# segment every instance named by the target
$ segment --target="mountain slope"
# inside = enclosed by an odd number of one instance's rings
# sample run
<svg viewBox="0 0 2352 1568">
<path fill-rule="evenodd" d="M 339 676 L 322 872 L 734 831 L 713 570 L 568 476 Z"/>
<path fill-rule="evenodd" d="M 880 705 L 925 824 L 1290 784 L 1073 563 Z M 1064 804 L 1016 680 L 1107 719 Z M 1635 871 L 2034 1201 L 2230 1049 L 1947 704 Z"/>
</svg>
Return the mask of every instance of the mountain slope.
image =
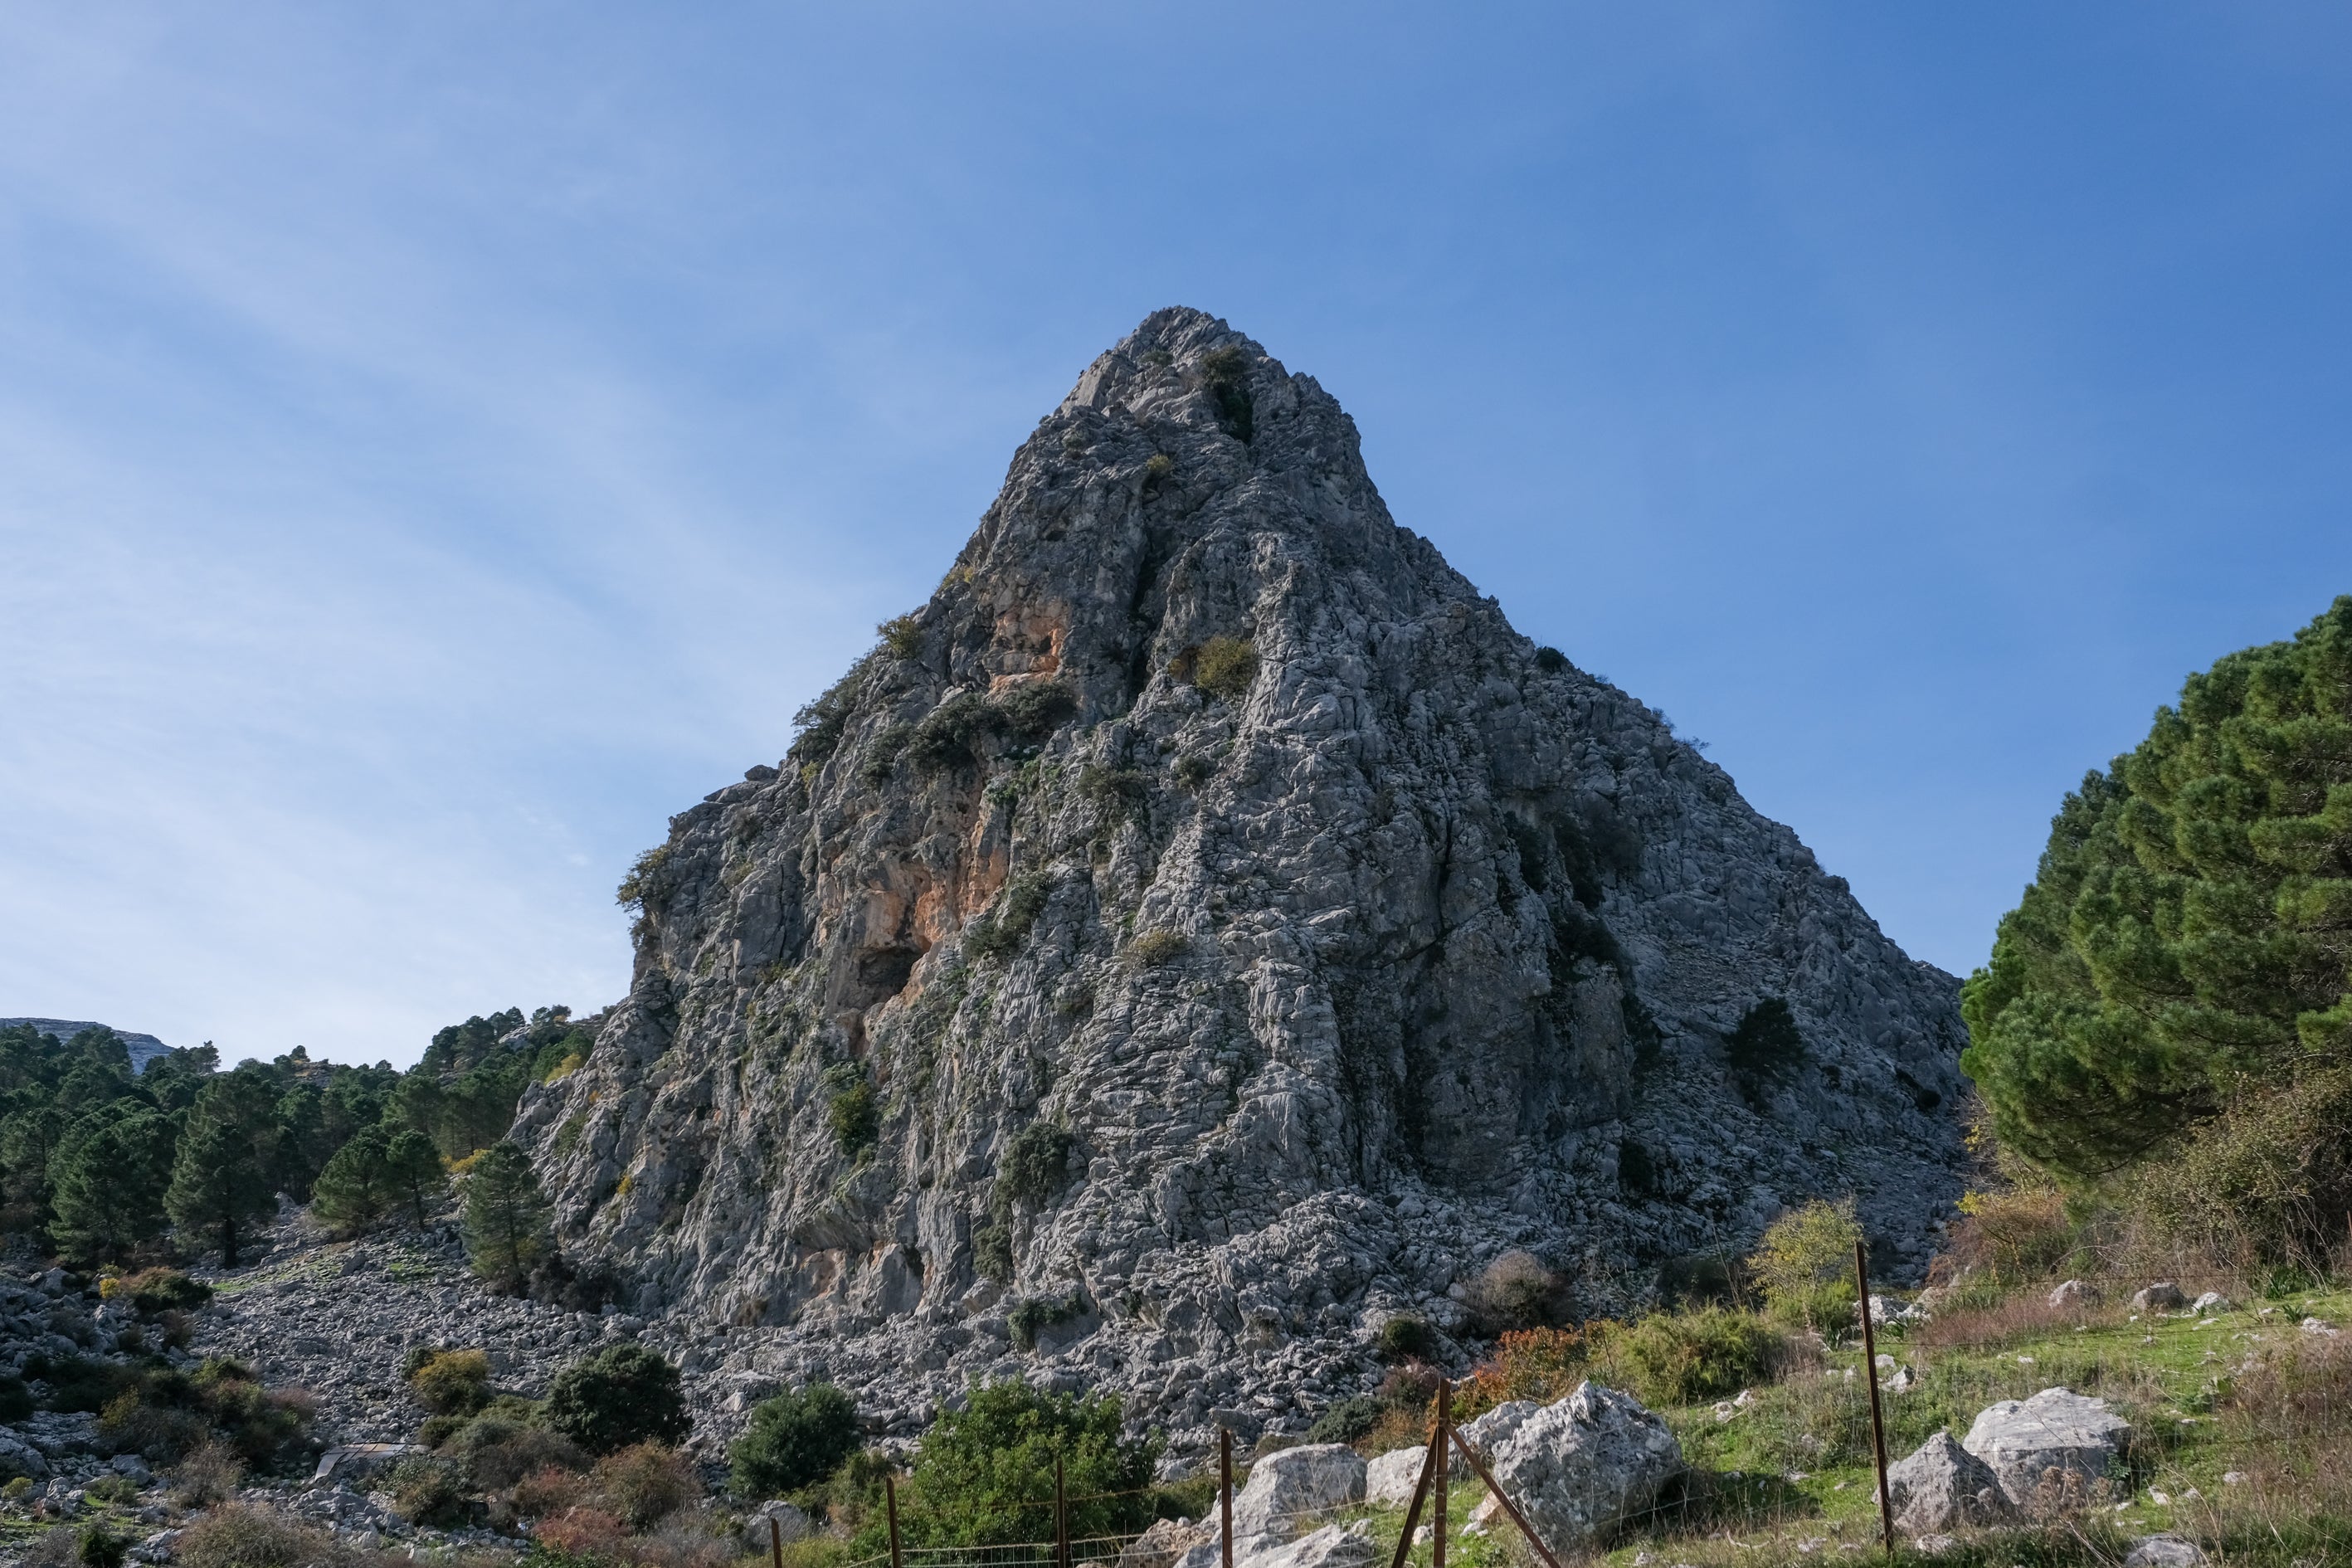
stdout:
<svg viewBox="0 0 2352 1568">
<path fill-rule="evenodd" d="M 1370 1332 L 1400 1309 L 1457 1328 L 1459 1287 L 1506 1247 L 1533 1248 L 1591 1305 L 1619 1299 L 1663 1258 L 1742 1246 L 1786 1203 L 1855 1190 L 1895 1268 L 1922 1264 L 1928 1224 L 1957 1189 L 1959 1031 L 1951 977 L 1906 959 L 1788 829 L 1762 818 L 1650 709 L 1525 640 L 1427 542 L 1393 523 L 1362 467 L 1354 425 L 1326 393 L 1210 316 L 1170 309 L 1099 359 L 1017 453 L 1002 493 L 935 594 L 811 709 L 792 755 L 688 809 L 631 878 L 642 903 L 634 984 L 583 1068 L 527 1096 L 517 1125 L 556 1193 L 567 1247 L 625 1268 L 704 1377 L 835 1374 L 904 1421 L 975 1373 L 1030 1366 L 1024 1341 L 1066 1376 L 1127 1389 L 1181 1436 L 1221 1406 L 1289 1424 L 1367 1376 Z M 1759 1001 L 1785 997 L 1803 1041 L 1797 1059 L 1736 1071 L 1727 1047 Z M 696 1324 L 742 1326 L 700 1345 Z"/>
</svg>

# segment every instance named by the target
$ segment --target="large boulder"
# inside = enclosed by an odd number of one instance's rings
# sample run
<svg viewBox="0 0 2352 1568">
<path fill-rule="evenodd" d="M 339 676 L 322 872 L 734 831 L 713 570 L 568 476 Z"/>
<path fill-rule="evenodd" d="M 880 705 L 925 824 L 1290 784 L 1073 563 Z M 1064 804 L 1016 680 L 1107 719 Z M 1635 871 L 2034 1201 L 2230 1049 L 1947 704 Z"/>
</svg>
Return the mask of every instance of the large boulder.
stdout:
<svg viewBox="0 0 2352 1568">
<path fill-rule="evenodd" d="M 2188 1305 L 2188 1298 L 2173 1281 L 2159 1281 L 2142 1289 L 2132 1297 L 2130 1304 L 2134 1311 L 2177 1311 Z"/>
<path fill-rule="evenodd" d="M 1303 1523 L 1318 1515 L 1364 1500 L 1366 1489 L 1366 1462 L 1345 1444 L 1318 1444 L 1285 1449 L 1258 1460 L 1234 1504 L 1234 1529 L 1237 1556 L 1246 1549 L 1251 1554 L 1290 1540 Z"/>
<path fill-rule="evenodd" d="M 2166 1533 L 2147 1536 L 2136 1541 L 2124 1562 L 2123 1568 L 2204 1568 L 2209 1560 L 2201 1549 L 2193 1542 L 2177 1535 Z"/>
<path fill-rule="evenodd" d="M 1427 1457 L 1426 1445 L 1418 1445 L 1377 1456 L 1367 1464 L 1364 1500 L 1376 1506 L 1407 1507 L 1417 1485 Z"/>
<path fill-rule="evenodd" d="M 1545 1407 L 1538 1402 L 1529 1400 L 1507 1401 L 1458 1427 L 1459 1433 L 1481 1457 L 1490 1459 L 1495 1448 L 1528 1419 Z M 1452 1479 L 1468 1479 L 1472 1471 L 1457 1448 L 1450 1448 L 1448 1459 Z"/>
<path fill-rule="evenodd" d="M 1204 1544 L 1215 1550 L 1219 1544 L 1213 1509 L 1202 1524 L 1165 1519 L 1158 1520 L 1118 1554 L 1118 1568 L 1171 1568 L 1174 1563 L 1191 1551 Z"/>
<path fill-rule="evenodd" d="M 1907 1458 L 1888 1468 L 1887 1479 L 1896 1528 L 1908 1534 L 1937 1533 L 1958 1526 L 1990 1522 L 2014 1512 L 1992 1468 L 1953 1439 L 1948 1431 L 1939 1430 Z"/>
<path fill-rule="evenodd" d="M 1665 1423 L 1631 1396 L 1587 1381 L 1565 1398 L 1528 1416 L 1485 1454 L 1495 1479 L 1545 1542 L 1556 1552 L 1581 1546 L 1653 1505 L 1661 1490 L 1685 1468 L 1678 1443 Z"/>
<path fill-rule="evenodd" d="M 2020 1509 L 2041 1513 L 2099 1500 L 2132 1436 L 2130 1425 L 2101 1401 L 2061 1388 L 2046 1389 L 2023 1401 L 2001 1401 L 1979 1413 L 1961 1446 L 1993 1470 L 2008 1500 Z"/>
<path fill-rule="evenodd" d="M 1350 1525 L 1327 1525 L 1279 1548 L 1250 1555 L 1247 1568 L 1370 1568 L 1380 1555 L 1367 1522 L 1359 1521 Z"/>
</svg>

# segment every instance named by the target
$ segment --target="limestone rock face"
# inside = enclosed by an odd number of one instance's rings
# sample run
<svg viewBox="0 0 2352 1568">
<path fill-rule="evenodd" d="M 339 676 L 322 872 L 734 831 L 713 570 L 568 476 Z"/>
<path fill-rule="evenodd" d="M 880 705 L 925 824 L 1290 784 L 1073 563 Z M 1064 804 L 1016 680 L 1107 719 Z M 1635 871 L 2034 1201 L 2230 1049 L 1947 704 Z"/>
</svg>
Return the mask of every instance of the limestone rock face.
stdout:
<svg viewBox="0 0 2352 1568">
<path fill-rule="evenodd" d="M 1902 954 L 1789 829 L 1763 818 L 1656 711 L 1528 639 L 1381 501 L 1339 404 L 1216 319 L 1170 309 L 1099 358 L 1016 454 L 1002 493 L 933 595 L 812 707 L 790 756 L 686 810 L 636 871 L 635 976 L 583 1068 L 527 1095 L 517 1128 L 555 1195 L 566 1250 L 625 1271 L 652 1339 L 741 1394 L 816 1374 L 848 1384 L 883 1427 L 908 1430 L 973 1376 L 1010 1373 L 1122 1391 L 1185 1452 L 1214 1412 L 1287 1432 L 1375 1378 L 1371 1334 L 1400 1310 L 1459 1337 L 1465 1284 L 1506 1248 L 1536 1252 L 1593 1309 L 1615 1305 L 1660 1258 L 1745 1246 L 1787 1205 L 1853 1190 L 1897 1274 L 1924 1264 L 1929 1221 L 1958 1189 L 1956 983 Z M 1726 1044 L 1765 997 L 1787 1000 L 1804 1049 L 1776 1070 L 1735 1071 Z"/>
<path fill-rule="evenodd" d="M 1259 1552 L 1295 1537 L 1308 1521 L 1334 1510 L 1365 1500 L 1368 1463 L 1345 1444 L 1314 1444 L 1280 1450 L 1257 1461 L 1234 1504 L 1234 1529 L 1237 1551 Z"/>
</svg>

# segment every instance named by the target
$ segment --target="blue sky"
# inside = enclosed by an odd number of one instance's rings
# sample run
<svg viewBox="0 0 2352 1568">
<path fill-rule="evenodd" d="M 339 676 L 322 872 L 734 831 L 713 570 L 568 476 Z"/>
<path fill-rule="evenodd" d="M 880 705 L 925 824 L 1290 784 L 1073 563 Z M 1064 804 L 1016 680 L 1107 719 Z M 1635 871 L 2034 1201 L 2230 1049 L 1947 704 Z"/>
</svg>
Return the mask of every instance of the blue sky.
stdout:
<svg viewBox="0 0 2352 1568">
<path fill-rule="evenodd" d="M 933 584 L 1001 481 L 1012 448 L 1095 354 L 1161 304 L 1214 310 L 1342 399 L 1390 504 L 1533 634 L 1670 713 L 1766 812 L 1792 825 L 1909 951 L 1961 973 L 1981 961 L 2066 787 L 2137 738 L 2187 671 L 2233 647 L 2285 636 L 2352 585 L 2352 19 L 2323 5 L 280 5 L 8 7 L 0 30 L 0 1013 L 100 1017 L 178 1043 L 411 1061 L 436 1026 L 508 1005 L 601 1005 L 626 987 L 626 932 L 610 889 L 669 814 L 786 747 L 791 712 Z"/>
</svg>

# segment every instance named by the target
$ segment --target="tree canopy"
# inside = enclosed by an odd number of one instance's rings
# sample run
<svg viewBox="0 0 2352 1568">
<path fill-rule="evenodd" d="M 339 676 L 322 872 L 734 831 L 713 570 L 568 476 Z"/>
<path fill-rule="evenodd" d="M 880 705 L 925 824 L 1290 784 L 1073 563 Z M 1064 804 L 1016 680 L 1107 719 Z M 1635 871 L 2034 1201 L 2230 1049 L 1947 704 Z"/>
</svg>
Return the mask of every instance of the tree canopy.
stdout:
<svg viewBox="0 0 2352 1568">
<path fill-rule="evenodd" d="M 2352 596 L 2344 596 L 2291 640 L 2237 652 L 2188 679 L 2177 706 L 2159 709 L 2147 739 L 2064 799 L 2032 883 L 2000 925 L 1990 962 L 1967 983 L 1962 1004 L 1972 1043 L 1963 1058 L 2006 1144 L 2057 1174 L 2089 1179 L 2118 1171 L 2231 1111 L 2344 1067 L 2352 1048 Z"/>
</svg>

